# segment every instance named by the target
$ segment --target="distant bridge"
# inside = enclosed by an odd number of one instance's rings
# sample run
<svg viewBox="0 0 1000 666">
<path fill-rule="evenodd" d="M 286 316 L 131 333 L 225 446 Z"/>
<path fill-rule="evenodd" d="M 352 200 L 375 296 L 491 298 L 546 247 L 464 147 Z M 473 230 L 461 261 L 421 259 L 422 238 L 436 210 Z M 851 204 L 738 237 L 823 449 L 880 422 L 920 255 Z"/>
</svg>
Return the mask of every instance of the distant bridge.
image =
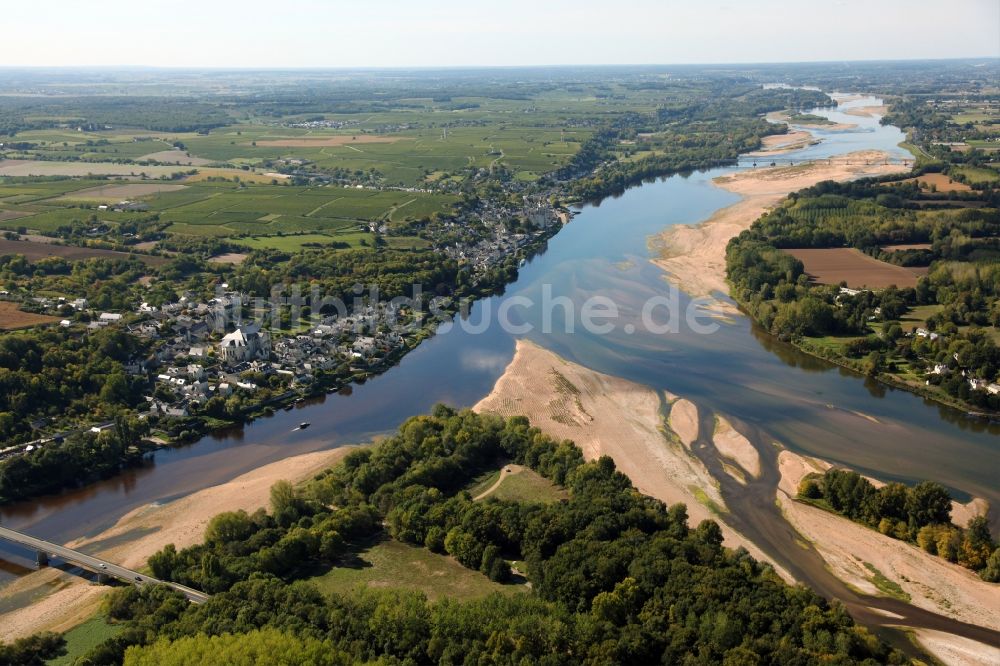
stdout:
<svg viewBox="0 0 1000 666">
<path fill-rule="evenodd" d="M 106 583 L 113 578 L 138 587 L 145 585 L 162 584 L 169 586 L 182 593 L 191 603 L 203 603 L 209 599 L 209 595 L 182 585 L 157 579 L 112 563 L 51 542 L 45 541 L 5 527 L 0 527 L 0 539 L 13 543 L 34 551 L 36 555 L 36 561 L 39 566 L 49 565 L 49 559 L 54 557 L 95 573 L 99 583 Z"/>
<path fill-rule="evenodd" d="M 911 158 L 887 157 L 877 159 L 873 158 L 864 159 L 864 158 L 842 156 L 827 158 L 803 158 L 768 156 L 749 157 L 745 156 L 739 158 L 737 166 L 741 168 L 764 168 L 774 166 L 819 165 L 850 165 L 854 166 L 893 165 L 901 165 L 907 167 L 912 167 L 915 161 Z"/>
</svg>

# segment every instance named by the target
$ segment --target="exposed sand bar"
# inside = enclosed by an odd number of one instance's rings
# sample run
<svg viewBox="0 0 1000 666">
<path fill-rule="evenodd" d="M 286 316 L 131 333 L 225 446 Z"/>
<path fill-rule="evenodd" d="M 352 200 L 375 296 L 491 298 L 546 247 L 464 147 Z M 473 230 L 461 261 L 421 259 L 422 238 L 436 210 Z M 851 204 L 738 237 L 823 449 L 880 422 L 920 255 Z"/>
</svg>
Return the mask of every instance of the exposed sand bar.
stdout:
<svg viewBox="0 0 1000 666">
<path fill-rule="evenodd" d="M 503 416 L 523 415 L 544 432 L 557 439 L 571 439 L 581 448 L 589 461 L 608 454 L 639 490 L 668 504 L 680 502 L 687 504 L 690 525 L 695 525 L 705 518 L 720 522 L 727 547 L 744 546 L 757 560 L 770 561 L 757 547 L 725 523 L 725 516 L 714 513 L 709 504 L 724 512 L 725 506 L 715 481 L 703 464 L 678 441 L 679 437 L 667 427 L 662 413 L 660 396 L 650 388 L 591 370 L 565 360 L 531 342 L 518 340 L 514 358 L 490 394 L 474 407 L 475 411 L 497 413 Z M 697 434 L 697 408 L 693 413 L 694 435 L 688 434 L 692 440 Z M 786 580 L 791 578 L 782 568 L 774 567 Z"/>
<path fill-rule="evenodd" d="M 143 568 L 150 555 L 172 542 L 180 549 L 201 542 L 208 522 L 213 516 L 221 512 L 243 510 L 250 512 L 268 505 L 271 486 L 280 479 L 296 483 L 304 481 L 343 458 L 353 447 L 341 448 L 310 453 L 275 462 L 236 478 L 229 482 L 205 489 L 167 504 L 140 507 L 122 517 L 113 527 L 94 537 L 75 540 L 67 545 L 131 568 Z M 95 612 L 100 600 L 109 588 L 90 584 L 86 580 L 51 569 L 44 569 L 17 580 L 0 591 L 0 602 L 15 595 L 35 594 L 43 597 L 28 606 L 0 615 L 0 640 L 8 641 L 44 630 L 64 631 L 85 620 Z M 100 547 L 110 541 L 112 545 Z"/>
<path fill-rule="evenodd" d="M 848 180 L 860 177 L 907 171 L 907 167 L 883 163 L 888 155 L 880 151 L 860 151 L 839 157 L 835 163 L 813 163 L 787 167 L 744 169 L 713 180 L 718 186 L 741 195 L 742 200 L 717 212 L 707 220 L 695 226 L 675 225 L 650 239 L 651 248 L 658 256 L 652 262 L 668 273 L 670 279 L 691 296 L 702 297 L 729 293 L 725 275 L 725 251 L 728 241 L 747 228 L 767 210 L 775 206 L 790 193 L 825 180 Z"/>
<path fill-rule="evenodd" d="M 731 460 L 752 477 L 759 477 L 761 472 L 760 456 L 749 440 L 733 428 L 731 424 L 723 417 L 718 417 L 713 438 L 713 444 L 722 456 Z"/>
<path fill-rule="evenodd" d="M 929 650 L 942 662 L 947 666 L 989 666 L 1000 664 L 1000 649 L 970 639 L 939 631 L 926 629 L 915 630 L 915 635 L 919 643 Z"/>
<path fill-rule="evenodd" d="M 747 156 L 754 157 L 762 157 L 776 155 L 803 148 L 813 143 L 817 142 L 809 131 L 802 130 L 796 130 L 781 134 L 769 135 L 761 139 L 762 149 L 747 154 Z"/>
<path fill-rule="evenodd" d="M 814 544 L 832 572 L 841 580 L 868 594 L 877 595 L 881 593 L 872 581 L 874 573 L 866 564 L 873 566 L 887 578 L 900 586 L 914 605 L 954 619 L 1000 631 L 1000 587 L 982 580 L 972 571 L 925 552 L 913 545 L 881 534 L 877 531 L 821 509 L 793 500 L 798 483 L 805 474 L 828 467 L 825 463 L 803 457 L 789 451 L 782 451 L 779 456 L 781 480 L 777 494 L 779 505 L 787 519 L 800 534 Z"/>
<path fill-rule="evenodd" d="M 885 116 L 888 112 L 888 106 L 883 104 L 881 105 L 877 105 L 857 107 L 844 110 L 845 113 L 853 116 L 866 117 Z"/>
</svg>

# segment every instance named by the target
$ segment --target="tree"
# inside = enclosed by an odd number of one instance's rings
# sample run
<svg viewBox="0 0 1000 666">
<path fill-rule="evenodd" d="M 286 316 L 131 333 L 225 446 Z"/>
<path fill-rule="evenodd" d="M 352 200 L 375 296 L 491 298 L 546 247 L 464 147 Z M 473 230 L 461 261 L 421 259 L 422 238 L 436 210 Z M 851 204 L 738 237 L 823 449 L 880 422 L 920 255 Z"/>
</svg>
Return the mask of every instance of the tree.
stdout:
<svg viewBox="0 0 1000 666">
<path fill-rule="evenodd" d="M 205 537 L 206 542 L 213 543 L 225 543 L 245 540 L 255 529 L 251 519 L 245 511 L 241 510 L 236 512 L 227 512 L 216 515 L 209 522 L 206 528 Z"/>
<path fill-rule="evenodd" d="M 270 487 L 270 505 L 273 516 L 279 524 L 287 526 L 298 520 L 300 513 L 300 505 L 295 493 L 294 487 L 286 480 L 279 480 Z"/>
<path fill-rule="evenodd" d="M 907 498 L 906 507 L 911 527 L 915 533 L 920 527 L 930 524 L 946 524 L 950 523 L 951 507 L 951 497 L 945 488 L 939 483 L 928 481 L 922 481 L 912 488 Z"/>
<path fill-rule="evenodd" d="M 961 565 L 974 570 L 978 570 L 985 567 L 995 547 L 989 528 L 989 523 L 985 516 L 977 515 L 970 520 L 964 532 L 961 549 L 958 558 Z"/>
</svg>

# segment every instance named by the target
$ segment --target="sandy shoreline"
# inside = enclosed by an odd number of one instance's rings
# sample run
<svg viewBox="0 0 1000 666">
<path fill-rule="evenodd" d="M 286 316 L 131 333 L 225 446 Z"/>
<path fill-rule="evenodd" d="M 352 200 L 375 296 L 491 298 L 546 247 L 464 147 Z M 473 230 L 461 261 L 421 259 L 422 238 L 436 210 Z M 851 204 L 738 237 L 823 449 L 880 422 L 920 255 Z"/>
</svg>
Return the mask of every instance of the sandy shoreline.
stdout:
<svg viewBox="0 0 1000 666">
<path fill-rule="evenodd" d="M 669 274 L 669 279 L 692 297 L 710 297 L 717 294 L 728 295 L 725 271 L 725 249 L 729 240 L 747 228 L 767 210 L 776 205 L 790 193 L 826 180 L 848 180 L 861 177 L 901 172 L 908 169 L 902 165 L 884 164 L 886 153 L 878 151 L 861 151 L 846 155 L 851 159 L 833 163 L 814 163 L 795 166 L 742 170 L 713 180 L 716 185 L 743 197 L 738 203 L 718 211 L 707 220 L 695 226 L 675 225 L 650 239 L 651 249 L 659 256 L 651 261 Z"/>
<path fill-rule="evenodd" d="M 694 526 L 704 519 L 715 519 L 722 528 L 727 547 L 744 547 L 758 560 L 771 562 L 762 551 L 725 523 L 725 505 L 715 480 L 701 462 L 689 452 L 689 445 L 698 435 L 697 406 L 685 400 L 673 402 L 668 420 L 664 418 L 660 394 L 650 388 L 591 370 L 565 360 L 531 342 L 518 339 L 515 356 L 490 394 L 474 407 L 474 411 L 498 413 L 503 416 L 523 415 L 544 432 L 555 438 L 574 440 L 589 461 L 607 455 L 614 459 L 617 469 L 629 477 L 639 491 L 669 504 L 680 502 L 687 504 L 689 524 Z M 781 567 L 774 567 L 787 581 L 792 579 Z"/>
<path fill-rule="evenodd" d="M 280 479 L 296 483 L 304 481 L 343 458 L 353 447 L 344 447 L 296 456 L 272 463 L 217 486 L 208 488 L 163 505 L 145 505 L 123 516 L 114 526 L 94 537 L 76 540 L 66 544 L 131 568 L 144 568 L 147 558 L 170 542 L 180 549 L 201 542 L 207 522 L 216 514 L 227 511 L 245 510 L 251 512 L 268 504 L 270 487 Z M 41 598 L 28 606 L 0 615 L 0 640 L 8 641 L 45 630 L 65 631 L 93 616 L 109 587 L 89 584 L 86 580 L 51 569 L 43 569 L 17 580 L 0 590 L 0 601 L 15 595 L 32 594 Z M 88 544 L 99 544 L 111 538 L 115 545 L 107 548 L 87 548 Z M 138 538 L 128 539 L 128 534 L 139 534 Z"/>
</svg>

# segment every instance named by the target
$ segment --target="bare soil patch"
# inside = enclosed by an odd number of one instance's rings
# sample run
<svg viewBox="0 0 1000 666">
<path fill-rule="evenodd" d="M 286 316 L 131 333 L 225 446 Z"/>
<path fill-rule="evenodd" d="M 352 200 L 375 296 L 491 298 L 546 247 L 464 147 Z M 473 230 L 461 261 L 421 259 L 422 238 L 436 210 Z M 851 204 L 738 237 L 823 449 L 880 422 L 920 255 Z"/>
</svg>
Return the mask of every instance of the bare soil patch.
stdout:
<svg viewBox="0 0 1000 666">
<path fill-rule="evenodd" d="M 249 255 L 245 253 L 227 253 L 225 254 L 217 255 L 209 258 L 208 261 L 211 263 L 237 265 L 241 264 Z"/>
<path fill-rule="evenodd" d="M 20 254 L 30 261 L 51 257 L 59 257 L 69 260 L 80 260 L 98 257 L 116 258 L 121 259 L 136 258 L 150 266 L 160 266 L 167 262 L 167 258 L 149 255 L 133 254 L 119 251 L 73 246 L 60 245 L 30 241 L 0 239 L 0 255 L 15 254 Z"/>
<path fill-rule="evenodd" d="M 31 215 L 31 213 L 22 211 L 6 209 L 2 209 L 0 212 L 0 221 L 12 220 Z"/>
<path fill-rule="evenodd" d="M 10 301 L 0 301 L 0 330 L 15 330 L 40 325 L 51 324 L 60 320 L 56 317 L 21 311 L 18 303 Z"/>
<path fill-rule="evenodd" d="M 74 200 L 87 200 L 115 202 L 142 197 L 163 192 L 172 192 L 187 189 L 187 185 L 162 183 L 131 183 L 102 186 L 76 191 L 60 197 L 61 199 Z"/>
<path fill-rule="evenodd" d="M 178 166 L 120 164 L 105 162 L 81 162 L 18 160 L 0 160 L 0 176 L 67 176 L 110 175 L 129 176 L 137 178 L 142 174 L 151 177 L 168 176 L 181 170 Z"/>
<path fill-rule="evenodd" d="M 930 190 L 932 185 L 937 192 L 969 192 L 973 190 L 969 185 L 953 180 L 946 175 L 941 173 L 929 173 L 913 178 L 904 180 L 898 182 L 918 182 L 922 190 Z"/>
<path fill-rule="evenodd" d="M 139 161 L 147 160 L 165 163 L 192 166 L 201 166 L 210 164 L 214 161 L 207 159 L 188 155 L 185 151 L 174 149 L 155 152 L 139 157 Z"/>
<path fill-rule="evenodd" d="M 884 245 L 881 249 L 888 252 L 911 250 L 928 250 L 932 248 L 932 243 L 911 243 L 909 244 L 900 244 Z"/>
<path fill-rule="evenodd" d="M 816 282 L 823 284 L 838 284 L 845 280 L 850 288 L 883 288 L 893 285 L 901 288 L 908 287 L 915 287 L 919 276 L 927 273 L 927 268 L 896 266 L 876 259 L 865 254 L 854 248 L 829 248 L 825 249 L 789 249 L 784 251 L 803 262 L 807 274 Z"/>
<path fill-rule="evenodd" d="M 363 134 L 356 135 L 346 135 L 315 137 L 299 137 L 256 141 L 256 145 L 261 146 L 286 147 L 332 147 L 353 144 L 392 143 L 408 138 L 403 137 Z"/>
</svg>

